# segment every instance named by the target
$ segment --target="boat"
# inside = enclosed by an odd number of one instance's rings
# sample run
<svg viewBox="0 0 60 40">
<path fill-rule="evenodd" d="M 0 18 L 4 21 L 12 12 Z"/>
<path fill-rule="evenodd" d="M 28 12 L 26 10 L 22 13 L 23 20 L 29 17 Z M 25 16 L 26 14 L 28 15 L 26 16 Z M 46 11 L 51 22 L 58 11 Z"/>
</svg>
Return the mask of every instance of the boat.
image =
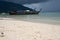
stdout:
<svg viewBox="0 0 60 40">
<path fill-rule="evenodd" d="M 9 15 L 22 15 L 33 14 L 39 14 L 37 13 L 41 12 L 41 8 L 40 11 L 33 10 L 33 11 L 28 10 L 24 10 L 16 11 L 11 11 L 10 10 Z"/>
</svg>

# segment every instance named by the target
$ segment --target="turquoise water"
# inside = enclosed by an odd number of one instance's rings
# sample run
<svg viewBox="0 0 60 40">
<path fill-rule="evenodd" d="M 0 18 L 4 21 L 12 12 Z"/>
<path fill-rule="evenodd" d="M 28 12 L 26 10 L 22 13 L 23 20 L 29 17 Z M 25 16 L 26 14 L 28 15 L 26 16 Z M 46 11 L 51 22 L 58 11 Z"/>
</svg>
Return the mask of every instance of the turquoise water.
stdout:
<svg viewBox="0 0 60 40">
<path fill-rule="evenodd" d="M 0 15 L 0 17 L 1 17 L 5 18 L 3 17 L 7 18 L 11 18 L 17 20 L 25 21 L 37 23 L 44 23 L 53 24 L 57 25 L 56 24 L 60 25 L 60 12 L 43 12 L 45 13 L 40 13 L 36 15 Z"/>
</svg>

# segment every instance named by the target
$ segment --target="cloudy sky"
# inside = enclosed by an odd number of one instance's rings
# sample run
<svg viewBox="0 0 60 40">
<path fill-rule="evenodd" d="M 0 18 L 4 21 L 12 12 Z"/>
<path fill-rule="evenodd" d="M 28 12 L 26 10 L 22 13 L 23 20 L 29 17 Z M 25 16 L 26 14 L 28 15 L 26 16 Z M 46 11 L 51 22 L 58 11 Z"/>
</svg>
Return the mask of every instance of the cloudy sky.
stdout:
<svg viewBox="0 0 60 40">
<path fill-rule="evenodd" d="M 60 11 L 60 0 L 4 0 L 2 1 L 7 1 L 16 3 L 21 4 L 25 6 L 33 9 L 36 8 L 36 10 L 39 10 L 41 7 L 43 12 L 44 10 L 45 12 L 48 11 Z"/>
</svg>

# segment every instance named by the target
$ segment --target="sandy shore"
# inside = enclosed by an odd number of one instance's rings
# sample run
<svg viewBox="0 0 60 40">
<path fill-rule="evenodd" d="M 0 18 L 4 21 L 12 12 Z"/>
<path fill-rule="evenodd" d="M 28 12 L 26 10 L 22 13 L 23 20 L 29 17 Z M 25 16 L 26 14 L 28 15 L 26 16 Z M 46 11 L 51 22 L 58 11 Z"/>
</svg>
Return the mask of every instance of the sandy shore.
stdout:
<svg viewBox="0 0 60 40">
<path fill-rule="evenodd" d="M 0 22 L 0 32 L 1 34 L 2 31 L 4 34 L 3 33 L 4 37 L 1 37 L 2 36 L 0 33 L 0 37 L 0 40 L 60 40 L 60 25 L 54 25 L 42 23 L 35 23 L 24 21 L 19 21 L 12 19 L 7 19 L 9 18 L 5 19 L 1 19 Z"/>
</svg>

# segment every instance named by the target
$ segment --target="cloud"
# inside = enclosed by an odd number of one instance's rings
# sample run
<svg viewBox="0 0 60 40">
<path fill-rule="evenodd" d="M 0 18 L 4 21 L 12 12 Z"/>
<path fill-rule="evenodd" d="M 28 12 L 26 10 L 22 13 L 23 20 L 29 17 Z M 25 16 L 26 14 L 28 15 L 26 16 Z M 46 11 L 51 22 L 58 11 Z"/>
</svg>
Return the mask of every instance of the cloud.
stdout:
<svg viewBox="0 0 60 40">
<path fill-rule="evenodd" d="M 13 2 L 21 4 L 31 4 L 35 3 L 46 2 L 50 0 L 4 0 L 6 1 Z"/>
</svg>

